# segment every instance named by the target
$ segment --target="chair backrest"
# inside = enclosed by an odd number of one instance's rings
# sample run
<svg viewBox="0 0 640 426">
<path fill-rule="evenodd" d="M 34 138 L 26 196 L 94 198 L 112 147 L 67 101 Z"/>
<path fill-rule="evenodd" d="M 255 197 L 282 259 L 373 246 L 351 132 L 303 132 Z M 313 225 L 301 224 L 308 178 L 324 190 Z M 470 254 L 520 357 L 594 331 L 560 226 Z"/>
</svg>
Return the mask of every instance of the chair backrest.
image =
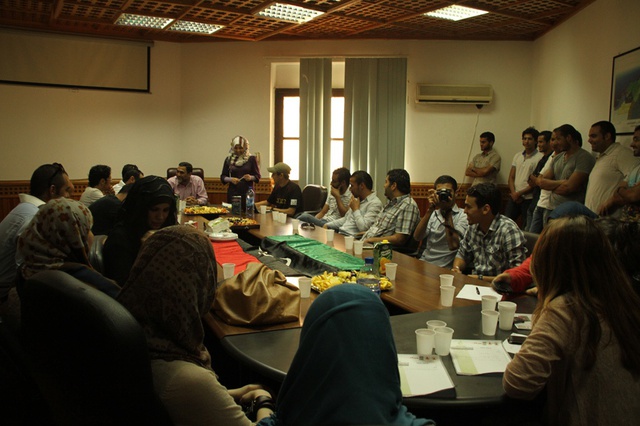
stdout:
<svg viewBox="0 0 640 426">
<path fill-rule="evenodd" d="M 95 235 L 93 241 L 89 254 L 89 261 L 95 270 L 99 272 L 104 275 L 104 269 L 103 250 L 104 244 L 107 238 L 107 235 Z"/>
<path fill-rule="evenodd" d="M 61 271 L 45 271 L 34 276 L 25 283 L 21 296 L 22 331 L 30 369 L 35 380 L 56 424 L 73 425 L 165 425 L 172 424 L 168 414 L 154 390 L 147 344 L 142 328 L 132 315 L 114 299 Z"/>
<path fill-rule="evenodd" d="M 525 237 L 525 246 L 527 249 L 529 257 L 530 256 L 537 241 L 539 236 L 539 234 L 524 231 L 523 233 Z"/>
<path fill-rule="evenodd" d="M 326 202 L 328 194 L 327 188 L 323 186 L 314 184 L 309 184 L 302 190 L 303 206 L 303 212 L 315 213 L 319 212 L 324 206 Z"/>
<path fill-rule="evenodd" d="M 198 168 L 194 167 L 192 171 L 192 174 L 198 176 L 204 181 L 204 171 L 202 168 Z M 176 167 L 172 167 L 167 169 L 167 179 L 171 178 L 177 174 L 177 169 Z"/>
</svg>

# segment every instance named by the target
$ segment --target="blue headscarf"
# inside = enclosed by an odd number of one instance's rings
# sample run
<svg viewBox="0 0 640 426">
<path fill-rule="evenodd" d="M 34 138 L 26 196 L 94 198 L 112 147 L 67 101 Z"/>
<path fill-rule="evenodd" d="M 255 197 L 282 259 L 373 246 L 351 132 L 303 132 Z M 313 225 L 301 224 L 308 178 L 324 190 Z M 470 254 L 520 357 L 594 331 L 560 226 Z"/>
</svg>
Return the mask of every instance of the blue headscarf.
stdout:
<svg viewBox="0 0 640 426">
<path fill-rule="evenodd" d="M 350 284 L 343 284 L 326 291 L 313 302 L 305 319 L 301 334 L 299 347 L 279 394 L 275 415 L 258 423 L 262 425 L 321 425 L 359 424 L 422 425 L 431 424 L 430 420 L 418 419 L 412 415 L 403 404 L 397 362 L 397 354 L 387 310 L 377 295 L 361 286 Z"/>
</svg>

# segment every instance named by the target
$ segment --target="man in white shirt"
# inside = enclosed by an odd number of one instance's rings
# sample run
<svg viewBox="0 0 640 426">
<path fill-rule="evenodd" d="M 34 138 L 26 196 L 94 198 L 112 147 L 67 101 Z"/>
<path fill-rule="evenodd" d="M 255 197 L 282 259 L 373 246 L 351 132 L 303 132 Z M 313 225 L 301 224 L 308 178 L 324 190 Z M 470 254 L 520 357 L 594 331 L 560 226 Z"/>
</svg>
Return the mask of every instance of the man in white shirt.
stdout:
<svg viewBox="0 0 640 426">
<path fill-rule="evenodd" d="M 521 216 L 523 230 L 527 225 L 527 212 L 533 197 L 533 187 L 529 185 L 528 178 L 533 172 L 537 165 L 538 161 L 542 158 L 542 154 L 537 150 L 537 141 L 539 133 L 535 128 L 529 127 L 522 132 L 522 143 L 524 150 L 515 154 L 512 162 L 508 180 L 508 184 L 510 191 L 510 196 L 505 211 L 506 216 L 515 221 Z"/>
<path fill-rule="evenodd" d="M 143 171 L 139 170 L 137 166 L 133 164 L 124 164 L 122 171 L 122 180 L 113 186 L 113 191 L 116 196 L 126 184 L 131 184 L 144 176 Z"/>
<path fill-rule="evenodd" d="M 88 179 L 88 185 L 87 187 L 81 196 L 79 201 L 87 206 L 87 207 L 97 200 L 103 197 L 104 195 L 113 193 L 113 189 L 111 183 L 111 168 L 106 165 L 96 165 L 90 168 Z"/>
<path fill-rule="evenodd" d="M 369 229 L 376 219 L 383 207 L 381 202 L 372 190 L 373 186 L 373 181 L 371 177 L 367 172 L 361 170 L 353 173 L 350 178 L 350 188 L 352 196 L 349 202 L 349 209 L 343 217 L 325 224 L 324 228 L 337 230 L 341 233 L 347 235 L 357 235 L 362 234 Z"/>
<path fill-rule="evenodd" d="M 352 195 L 349 189 L 351 174 L 347 168 L 342 167 L 333 171 L 330 186 L 331 192 L 327 198 L 326 202 L 321 211 L 314 215 L 307 213 L 302 214 L 297 218 L 302 222 L 312 223 L 317 226 L 322 226 L 326 223 L 343 217 L 349 209 L 349 203 Z"/>
</svg>

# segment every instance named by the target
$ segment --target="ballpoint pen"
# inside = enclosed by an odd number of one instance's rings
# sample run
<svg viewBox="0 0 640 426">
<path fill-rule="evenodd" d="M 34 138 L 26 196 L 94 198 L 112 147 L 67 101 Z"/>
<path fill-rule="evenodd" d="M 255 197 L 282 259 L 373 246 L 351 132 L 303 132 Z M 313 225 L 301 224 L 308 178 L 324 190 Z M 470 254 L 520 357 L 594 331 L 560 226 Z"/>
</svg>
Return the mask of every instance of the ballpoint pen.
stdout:
<svg viewBox="0 0 640 426">
<path fill-rule="evenodd" d="M 476 292 L 479 296 L 480 294 L 480 292 L 478 287 L 476 285 Z"/>
</svg>

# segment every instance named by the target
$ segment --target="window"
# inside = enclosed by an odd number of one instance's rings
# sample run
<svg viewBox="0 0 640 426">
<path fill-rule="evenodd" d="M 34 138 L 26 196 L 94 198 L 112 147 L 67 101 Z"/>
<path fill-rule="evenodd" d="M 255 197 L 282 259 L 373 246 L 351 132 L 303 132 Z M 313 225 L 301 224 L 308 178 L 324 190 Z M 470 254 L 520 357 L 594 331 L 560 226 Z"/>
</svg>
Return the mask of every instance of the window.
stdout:
<svg viewBox="0 0 640 426">
<path fill-rule="evenodd" d="M 275 128 L 275 150 L 274 154 L 275 162 L 286 162 L 292 169 L 290 177 L 293 181 L 299 179 L 299 158 L 300 130 L 299 126 L 300 120 L 300 101 L 298 89 L 276 89 Z M 342 167 L 344 140 L 344 89 L 334 89 L 332 94 L 331 115 L 331 137 L 330 170 Z"/>
</svg>

